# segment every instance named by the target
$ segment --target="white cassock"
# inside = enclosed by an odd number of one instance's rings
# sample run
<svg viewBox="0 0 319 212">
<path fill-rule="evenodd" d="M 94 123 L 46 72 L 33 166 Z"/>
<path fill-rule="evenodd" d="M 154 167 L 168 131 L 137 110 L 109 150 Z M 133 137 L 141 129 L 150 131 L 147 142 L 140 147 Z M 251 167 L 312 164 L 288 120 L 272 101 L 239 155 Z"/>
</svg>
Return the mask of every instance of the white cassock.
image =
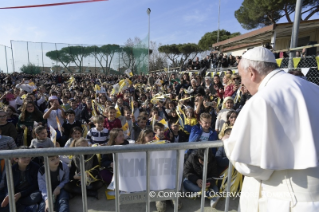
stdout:
<svg viewBox="0 0 319 212">
<path fill-rule="evenodd" d="M 259 86 L 258 91 L 246 104 L 241 111 L 232 130 L 230 138 L 224 141 L 225 150 L 228 157 L 239 172 L 245 176 L 240 203 L 240 212 L 262 212 L 266 211 L 273 212 L 319 212 L 319 168 L 318 164 L 319 142 L 319 87 L 316 85 L 298 77 L 291 75 L 279 70 L 274 70 L 265 77 Z"/>
</svg>

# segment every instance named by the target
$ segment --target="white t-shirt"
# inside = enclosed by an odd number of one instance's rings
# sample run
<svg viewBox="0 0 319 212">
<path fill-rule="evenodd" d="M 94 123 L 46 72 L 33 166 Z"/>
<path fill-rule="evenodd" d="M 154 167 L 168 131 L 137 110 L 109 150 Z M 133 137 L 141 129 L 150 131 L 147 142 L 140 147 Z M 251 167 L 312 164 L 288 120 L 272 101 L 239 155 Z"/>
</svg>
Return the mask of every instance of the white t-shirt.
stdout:
<svg viewBox="0 0 319 212">
<path fill-rule="evenodd" d="M 209 131 L 208 133 L 203 132 L 200 138 L 200 141 L 208 141 L 210 135 Z"/>
<path fill-rule="evenodd" d="M 58 115 L 58 118 L 62 127 L 62 124 L 63 126 L 64 120 L 62 117 L 62 112 L 59 108 L 58 110 L 52 110 L 48 118 L 47 117 L 47 121 L 48 127 L 51 126 L 55 129 L 58 129 L 56 118 Z M 47 109 L 43 112 L 45 113 L 50 109 Z"/>
</svg>

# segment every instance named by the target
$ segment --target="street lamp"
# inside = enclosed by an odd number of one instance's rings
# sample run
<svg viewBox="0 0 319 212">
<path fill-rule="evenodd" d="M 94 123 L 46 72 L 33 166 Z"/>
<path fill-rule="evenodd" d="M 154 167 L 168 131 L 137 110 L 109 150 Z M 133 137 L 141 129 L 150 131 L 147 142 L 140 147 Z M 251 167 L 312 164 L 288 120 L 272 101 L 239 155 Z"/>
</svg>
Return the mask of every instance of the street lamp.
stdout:
<svg viewBox="0 0 319 212">
<path fill-rule="evenodd" d="M 150 52 L 149 54 L 150 46 L 150 17 L 151 9 L 149 8 L 147 9 L 148 19 L 148 73 L 150 73 Z"/>
</svg>

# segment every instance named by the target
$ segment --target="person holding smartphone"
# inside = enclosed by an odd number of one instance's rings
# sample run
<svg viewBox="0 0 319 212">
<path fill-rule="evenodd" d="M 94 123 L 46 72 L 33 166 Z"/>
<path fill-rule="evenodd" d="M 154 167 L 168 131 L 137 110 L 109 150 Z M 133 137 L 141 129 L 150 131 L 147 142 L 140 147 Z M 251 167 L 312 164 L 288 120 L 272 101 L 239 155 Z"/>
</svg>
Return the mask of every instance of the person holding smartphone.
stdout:
<svg viewBox="0 0 319 212">
<path fill-rule="evenodd" d="M 214 178 L 218 177 L 218 169 L 217 162 L 211 150 L 208 154 L 207 175 L 207 184 L 203 186 L 203 175 L 204 153 L 205 149 L 199 149 L 191 154 L 190 154 L 185 163 L 183 173 L 185 177 L 183 181 L 183 185 L 186 191 L 191 192 L 200 192 L 204 186 L 208 189 L 206 195 L 210 200 L 211 207 L 215 207 L 220 197 L 211 197 L 219 190 L 216 184 L 216 180 Z"/>
</svg>

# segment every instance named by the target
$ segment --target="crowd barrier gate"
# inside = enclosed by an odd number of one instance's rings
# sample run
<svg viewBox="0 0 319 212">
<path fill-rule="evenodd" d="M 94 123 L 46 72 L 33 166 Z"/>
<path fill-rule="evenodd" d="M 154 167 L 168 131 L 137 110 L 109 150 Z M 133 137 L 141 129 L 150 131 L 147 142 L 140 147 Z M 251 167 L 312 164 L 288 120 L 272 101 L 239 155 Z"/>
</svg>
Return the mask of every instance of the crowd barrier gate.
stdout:
<svg viewBox="0 0 319 212">
<path fill-rule="evenodd" d="M 217 148 L 223 146 L 223 142 L 220 140 L 215 141 L 178 143 L 174 143 L 162 145 L 137 145 L 115 146 L 105 146 L 97 148 L 87 147 L 61 148 L 56 148 L 13 150 L 6 150 L 0 151 L 0 158 L 5 159 L 5 167 L 8 190 L 10 211 L 16 211 L 14 196 L 13 178 L 11 164 L 11 158 L 20 157 L 32 157 L 43 156 L 44 158 L 45 175 L 49 206 L 49 212 L 53 212 L 53 202 L 51 184 L 48 156 L 57 155 L 80 155 L 80 169 L 85 171 L 84 162 L 84 155 L 91 154 L 106 154 L 113 153 L 115 156 L 114 161 L 115 173 L 115 183 L 116 187 L 115 192 L 116 196 L 115 201 L 116 212 L 120 212 L 120 205 L 133 203 L 129 201 L 125 202 L 124 200 L 120 202 L 121 196 L 128 194 L 120 194 L 119 188 L 118 169 L 118 157 L 117 153 L 134 152 L 146 152 L 146 171 L 147 175 L 146 186 L 146 192 L 137 192 L 133 195 L 146 195 L 146 211 L 150 212 L 150 205 L 151 199 L 149 194 L 150 192 L 150 152 L 153 151 L 177 150 L 176 171 L 176 185 L 178 184 L 180 152 L 179 150 L 194 149 L 205 149 L 204 157 L 203 178 L 203 186 L 206 185 L 207 165 L 208 152 L 209 148 Z M 83 212 L 88 211 L 87 202 L 85 175 L 81 174 L 81 183 L 83 207 Z M 201 195 L 201 211 L 204 212 L 205 200 L 205 195 Z M 153 201 L 174 199 L 169 197 L 157 197 L 151 200 Z M 226 195 L 225 212 L 228 212 L 229 204 L 229 195 Z M 230 180 L 227 183 L 226 193 L 230 191 Z M 178 204 L 174 204 L 174 211 L 178 212 Z M 178 192 L 178 186 L 173 190 L 166 190 L 169 191 Z M 231 179 L 231 172 L 228 172 L 228 179 Z M 205 194 L 205 186 L 202 189 L 202 194 Z M 175 202 L 178 203 L 178 196 L 175 197 Z M 231 164 L 228 170 L 231 170 Z M 135 201 L 136 204 L 139 201 Z"/>
</svg>

